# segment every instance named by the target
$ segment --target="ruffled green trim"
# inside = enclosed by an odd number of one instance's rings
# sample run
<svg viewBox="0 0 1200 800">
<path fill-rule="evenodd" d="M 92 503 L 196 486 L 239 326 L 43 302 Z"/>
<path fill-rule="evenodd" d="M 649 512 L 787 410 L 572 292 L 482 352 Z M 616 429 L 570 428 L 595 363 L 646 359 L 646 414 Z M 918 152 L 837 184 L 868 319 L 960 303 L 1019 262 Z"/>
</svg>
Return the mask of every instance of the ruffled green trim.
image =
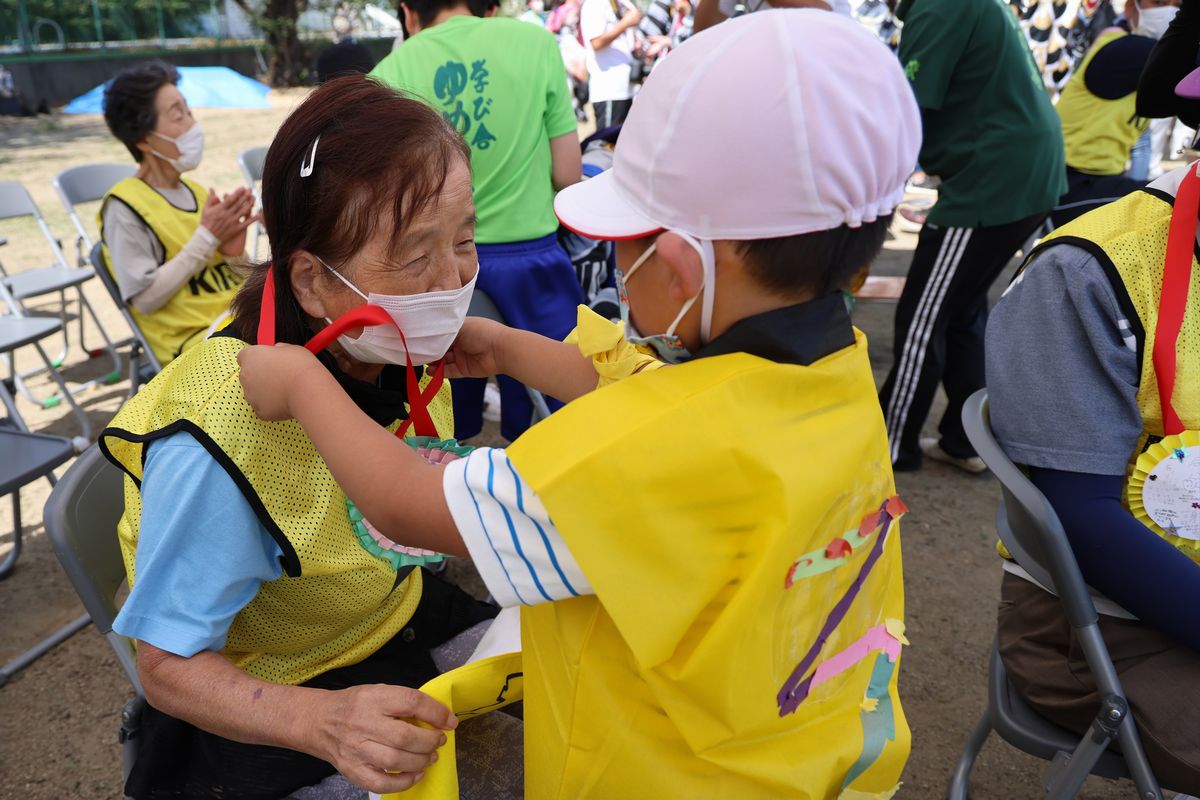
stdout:
<svg viewBox="0 0 1200 800">
<path fill-rule="evenodd" d="M 383 548 L 374 538 L 365 525 L 363 516 L 352 501 L 347 497 L 345 501 L 352 529 L 362 547 L 372 554 L 388 562 L 395 571 L 407 566 L 423 566 L 445 560 L 448 556 L 444 554 L 416 555 Z"/>
<path fill-rule="evenodd" d="M 406 437 L 404 441 L 415 449 L 442 450 L 460 457 L 465 457 L 475 450 L 475 446 L 460 444 L 456 439 L 440 439 L 428 436 Z"/>
<path fill-rule="evenodd" d="M 443 554 L 417 555 L 384 548 L 371 534 L 365 524 L 363 516 L 349 497 L 346 497 L 347 512 L 352 528 L 362 547 L 375 556 L 389 562 L 394 570 L 412 566 L 422 566 L 442 561 L 450 556 Z M 476 448 L 472 446 L 459 444 L 455 439 L 442 439 L 426 436 L 406 437 L 405 442 L 415 449 L 440 450 L 448 452 L 459 457 L 466 457 Z"/>
</svg>

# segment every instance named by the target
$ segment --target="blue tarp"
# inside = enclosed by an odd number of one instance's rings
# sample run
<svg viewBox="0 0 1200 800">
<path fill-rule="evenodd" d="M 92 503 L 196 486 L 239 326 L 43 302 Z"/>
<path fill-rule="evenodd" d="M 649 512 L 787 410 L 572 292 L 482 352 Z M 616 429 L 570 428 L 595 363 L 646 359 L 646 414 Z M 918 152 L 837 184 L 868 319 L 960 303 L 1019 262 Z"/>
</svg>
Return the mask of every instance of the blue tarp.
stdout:
<svg viewBox="0 0 1200 800">
<path fill-rule="evenodd" d="M 269 89 L 267 85 L 244 76 L 227 67 L 179 67 L 180 79 L 179 88 L 189 105 L 195 108 L 269 108 L 269 103 L 266 98 Z M 85 94 L 71 101 L 63 110 L 68 114 L 103 114 L 103 95 L 107 83 L 96 87 Z"/>
</svg>

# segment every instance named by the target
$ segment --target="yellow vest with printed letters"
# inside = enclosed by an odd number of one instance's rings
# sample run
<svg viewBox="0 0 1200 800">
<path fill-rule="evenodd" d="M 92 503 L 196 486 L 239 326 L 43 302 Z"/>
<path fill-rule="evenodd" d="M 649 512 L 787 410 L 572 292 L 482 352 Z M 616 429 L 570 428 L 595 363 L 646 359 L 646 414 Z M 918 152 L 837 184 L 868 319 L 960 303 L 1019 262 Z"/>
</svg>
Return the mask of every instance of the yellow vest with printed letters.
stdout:
<svg viewBox="0 0 1200 800">
<path fill-rule="evenodd" d="M 895 494 L 887 442 L 863 335 L 854 344 L 807 367 L 775 363 L 745 354 L 723 355 L 647 372 L 597 390 L 571 403 L 521 436 L 506 452 L 545 505 L 597 595 L 522 608 L 527 798 L 737 798 L 889 798 L 895 793 L 911 739 L 896 691 L 896 667 L 904 630 L 899 525 L 870 523 Z M 785 712 L 781 692 L 796 675 L 816 676 L 800 704 Z M 817 655 L 809 668 L 800 670 L 810 652 Z M 852 598 L 839 613 L 838 599 Z"/>
<path fill-rule="evenodd" d="M 1136 91 L 1115 100 L 1107 100 L 1093 94 L 1085 85 L 1085 73 L 1097 53 L 1106 45 L 1128 34 L 1121 31 L 1113 31 L 1099 37 L 1063 90 L 1056 105 L 1056 110 L 1061 120 L 1066 151 L 1066 164 L 1070 167 L 1090 175 L 1118 175 L 1124 172 L 1132 147 L 1148 126 L 1148 120 L 1136 118 Z"/>
<path fill-rule="evenodd" d="M 212 324 L 228 311 L 232 300 L 243 280 L 225 261 L 225 256 L 216 250 L 204 269 L 190 278 L 160 309 L 145 315 L 132 306 L 129 310 L 160 362 L 164 366 L 201 339 Z M 104 208 L 115 199 L 125 204 L 140 217 L 162 246 L 165 262 L 175 257 L 194 234 L 199 225 L 208 194 L 202 186 L 186 178 L 180 179 L 196 198 L 195 211 L 185 211 L 174 206 L 165 197 L 139 178 L 128 178 L 115 185 L 105 197 L 98 214 L 102 240 Z M 104 255 L 110 271 L 116 276 L 111 255 L 104 244 Z"/>
<path fill-rule="evenodd" d="M 388 561 L 367 551 L 353 532 L 344 494 L 298 423 L 260 421 L 245 400 L 238 377 L 237 353 L 246 345 L 235 338 L 222 336 L 204 340 L 179 356 L 123 407 L 99 440 L 106 455 L 125 471 L 125 511 L 117 529 L 130 585 L 134 585 L 141 505 L 140 491 L 145 447 L 180 430 L 192 433 L 232 477 L 283 552 L 283 577 L 262 584 L 254 600 L 234 618 L 223 653 L 231 662 L 253 676 L 281 684 L 297 685 L 329 670 L 359 662 L 390 640 L 409 621 L 422 595 L 419 569 L 402 578 Z M 428 408 L 440 435 L 449 437 L 454 429 L 448 381 Z"/>
<path fill-rule="evenodd" d="M 1130 457 L 1126 475 L 1126 498 L 1128 504 L 1128 482 L 1138 457 L 1164 434 L 1161 402 L 1152 354 L 1155 340 L 1167 242 L 1173 206 L 1171 196 L 1155 190 L 1141 190 L 1080 217 L 1052 233 L 1041 246 L 1064 243 L 1080 246 L 1098 256 L 1106 270 L 1123 311 L 1128 315 L 1140 362 L 1140 378 L 1136 397 L 1142 419 L 1143 431 Z M 1177 365 L 1173 404 L 1187 430 L 1200 430 L 1200 269 L 1193 254 L 1193 269 L 1184 319 L 1177 342 Z M 1194 559 L 1200 561 L 1200 543 L 1164 533 L 1163 537 Z"/>
</svg>

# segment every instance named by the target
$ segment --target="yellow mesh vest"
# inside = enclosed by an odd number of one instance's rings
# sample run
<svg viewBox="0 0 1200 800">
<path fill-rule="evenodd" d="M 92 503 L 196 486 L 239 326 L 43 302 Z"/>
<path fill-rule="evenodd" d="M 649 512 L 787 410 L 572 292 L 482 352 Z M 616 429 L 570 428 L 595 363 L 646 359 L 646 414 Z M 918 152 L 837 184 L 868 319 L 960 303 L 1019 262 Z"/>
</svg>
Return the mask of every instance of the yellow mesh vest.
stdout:
<svg viewBox="0 0 1200 800">
<path fill-rule="evenodd" d="M 135 581 L 135 554 L 138 542 L 143 451 L 150 442 L 182 430 L 193 434 L 229 473 L 283 551 L 284 577 L 262 585 L 255 599 L 233 620 L 224 654 L 247 673 L 279 684 L 298 684 L 331 669 L 362 661 L 394 636 L 408 622 L 422 594 L 419 569 L 401 582 L 389 562 L 366 551 L 352 532 L 344 494 L 297 423 L 259 421 L 245 400 L 238 378 L 237 353 L 245 344 L 231 337 L 215 337 L 190 348 L 125 405 L 101 436 L 101 448 L 125 473 L 125 512 L 117 529 L 130 585 Z M 451 436 L 453 426 L 448 382 L 429 408 L 440 435 Z"/>
<path fill-rule="evenodd" d="M 225 261 L 225 257 L 218 250 L 203 270 L 193 276 L 159 310 L 145 315 L 131 307 L 130 311 L 161 364 L 165 365 L 200 340 L 211 324 L 227 311 L 242 279 Z M 196 232 L 207 197 L 207 191 L 198 184 L 185 178 L 180 179 L 196 198 L 196 211 L 185 211 L 178 208 L 139 178 L 128 178 L 115 185 L 104 198 L 99 214 L 99 223 L 102 239 L 104 207 L 114 200 L 124 203 L 140 217 L 162 245 L 165 260 L 173 259 Z M 115 271 L 106 245 L 103 253 L 111 271 Z"/>
<path fill-rule="evenodd" d="M 862 334 L 855 345 L 807 367 L 778 364 L 737 353 L 637 375 L 582 397 L 523 434 L 507 451 L 523 478 L 537 491 L 597 595 L 521 609 L 525 695 L 526 798 L 553 798 L 887 798 L 895 792 L 911 741 L 896 690 L 896 662 L 875 649 L 881 641 L 902 642 L 903 593 L 898 525 L 882 538 L 880 528 L 865 522 L 894 492 L 886 435 Z M 791 713 L 782 713 L 779 696 L 860 574 L 861 590 L 819 649 L 815 665 L 831 673 Z"/>
<path fill-rule="evenodd" d="M 1164 436 L 1161 404 L 1152 356 L 1154 345 L 1173 197 L 1156 190 L 1141 190 L 1078 218 L 1047 237 L 1042 246 L 1065 242 L 1087 249 L 1100 260 L 1110 278 L 1123 311 L 1128 315 L 1132 333 L 1136 339 L 1140 366 L 1140 377 L 1137 399 L 1142 418 L 1143 432 L 1134 451 L 1130 455 L 1127 480 L 1139 455 L 1152 443 Z M 1173 404 L 1187 430 L 1200 430 L 1200 270 L 1193 255 L 1193 270 L 1186 310 L 1177 343 L 1177 372 Z M 1192 541 L 1171 535 L 1163 536 L 1196 560 L 1200 555 Z"/>
<path fill-rule="evenodd" d="M 1105 100 L 1091 93 L 1084 84 L 1085 72 L 1098 51 L 1107 44 L 1127 34 L 1120 30 L 1102 35 L 1085 57 L 1062 92 L 1056 106 L 1062 125 L 1067 165 L 1082 172 L 1095 175 L 1117 175 L 1123 173 L 1132 147 L 1147 126 L 1148 121 L 1136 119 L 1136 91 L 1116 100 Z"/>
</svg>

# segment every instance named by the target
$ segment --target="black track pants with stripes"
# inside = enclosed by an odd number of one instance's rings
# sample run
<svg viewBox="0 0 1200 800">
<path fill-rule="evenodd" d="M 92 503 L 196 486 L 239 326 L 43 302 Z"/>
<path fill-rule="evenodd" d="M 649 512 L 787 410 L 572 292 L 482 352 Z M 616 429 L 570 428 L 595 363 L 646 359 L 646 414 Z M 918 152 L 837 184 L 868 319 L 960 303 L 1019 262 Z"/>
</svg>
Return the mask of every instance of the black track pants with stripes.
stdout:
<svg viewBox="0 0 1200 800">
<path fill-rule="evenodd" d="M 960 413 L 966 398 L 985 385 L 984 348 L 988 290 L 1010 259 L 1047 216 L 1045 212 L 1016 222 L 997 226 L 967 228 L 924 225 L 895 314 L 893 364 L 879 395 L 888 431 L 892 462 L 897 469 L 914 469 L 922 465 L 919 438 L 939 382 L 943 383 L 949 402 L 939 427 L 943 449 L 957 457 L 976 455 L 963 430 Z"/>
</svg>

